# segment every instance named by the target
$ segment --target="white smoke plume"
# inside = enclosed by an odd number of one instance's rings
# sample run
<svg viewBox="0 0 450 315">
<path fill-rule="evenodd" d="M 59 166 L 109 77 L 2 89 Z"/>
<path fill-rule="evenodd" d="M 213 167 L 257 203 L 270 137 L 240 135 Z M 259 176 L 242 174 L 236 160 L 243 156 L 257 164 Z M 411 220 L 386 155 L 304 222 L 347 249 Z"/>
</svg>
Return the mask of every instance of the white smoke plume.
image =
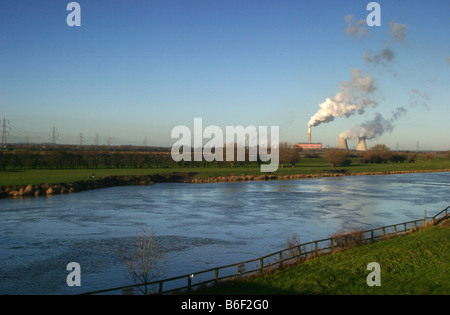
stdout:
<svg viewBox="0 0 450 315">
<path fill-rule="evenodd" d="M 347 27 L 345 31 L 348 35 L 352 37 L 356 37 L 357 39 L 361 39 L 365 37 L 369 36 L 368 29 L 367 31 L 366 24 L 366 20 L 364 19 L 357 21 L 354 16 L 350 14 L 351 15 L 347 15 L 344 17 L 346 24 L 347 22 Z"/>
<path fill-rule="evenodd" d="M 366 53 L 363 58 L 368 63 L 373 63 L 377 65 L 379 64 L 386 65 L 391 62 L 395 59 L 395 54 L 393 49 L 391 46 L 396 42 L 404 42 L 406 37 L 407 25 L 398 23 L 392 20 L 390 24 L 389 31 L 390 41 L 388 42 L 388 46 L 379 53 L 372 57 L 372 53 L 370 51 L 366 51 Z"/>
<path fill-rule="evenodd" d="M 366 53 L 363 58 L 368 63 L 380 64 L 386 65 L 386 62 L 391 62 L 394 60 L 395 56 L 394 51 L 390 48 L 385 48 L 381 53 L 377 54 L 372 57 L 370 52 L 368 50 Z"/>
<path fill-rule="evenodd" d="M 396 21 L 391 21 L 390 26 L 389 34 L 391 37 L 391 42 L 398 41 L 402 42 L 404 41 L 406 37 L 407 25 L 398 23 L 394 22 Z"/>
<path fill-rule="evenodd" d="M 427 109 L 429 109 L 429 107 L 428 103 L 430 100 L 430 99 L 429 95 L 425 92 L 421 92 L 418 90 L 414 88 L 412 88 L 410 94 L 409 93 L 409 98 L 410 104 L 409 102 L 410 107 L 414 107 L 415 106 L 420 105 Z"/>
<path fill-rule="evenodd" d="M 363 75 L 361 70 L 357 69 L 352 69 L 352 81 L 342 81 L 339 88 L 341 90 L 334 96 L 326 99 L 323 103 L 319 104 L 320 108 L 316 114 L 312 116 L 309 122 L 309 126 L 315 126 L 332 121 L 337 117 L 343 117 L 347 118 L 355 113 L 362 114 L 368 106 L 376 107 L 378 104 L 371 96 L 375 89 L 375 83 L 373 78 L 369 74 Z"/>
<path fill-rule="evenodd" d="M 386 132 L 392 132 L 394 128 L 394 123 L 403 115 L 407 112 L 405 108 L 399 107 L 393 113 L 391 119 L 385 119 L 380 113 L 376 112 L 374 119 L 365 122 L 359 125 L 357 125 L 341 133 L 339 136 L 345 139 L 354 140 L 364 136 L 368 140 L 376 138 L 382 135 Z"/>
</svg>

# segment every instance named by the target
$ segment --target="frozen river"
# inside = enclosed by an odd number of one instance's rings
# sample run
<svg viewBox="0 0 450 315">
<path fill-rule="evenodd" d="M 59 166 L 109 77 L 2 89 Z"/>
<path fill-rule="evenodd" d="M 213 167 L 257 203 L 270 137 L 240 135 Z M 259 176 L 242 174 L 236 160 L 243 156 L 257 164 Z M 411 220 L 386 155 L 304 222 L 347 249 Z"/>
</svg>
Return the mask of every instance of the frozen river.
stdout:
<svg viewBox="0 0 450 315">
<path fill-rule="evenodd" d="M 338 231 L 369 228 L 423 218 L 425 209 L 430 217 L 450 205 L 450 173 L 416 173 L 396 175 L 360 176 L 284 181 L 268 181 L 196 184 L 172 183 L 160 183 L 148 186 L 118 187 L 57 196 L 24 199 L 0 200 L 0 294 L 73 294 L 131 284 L 125 276 L 126 269 L 117 252 L 117 248 L 129 245 L 141 230 L 154 231 L 159 241 L 167 253 L 168 269 L 165 277 L 175 276 L 258 257 L 287 247 L 287 239 L 297 234 L 302 242 L 328 237 Z M 81 287 L 68 287 L 66 283 L 67 272 L 66 267 L 69 262 L 78 262 L 81 267 Z"/>
</svg>

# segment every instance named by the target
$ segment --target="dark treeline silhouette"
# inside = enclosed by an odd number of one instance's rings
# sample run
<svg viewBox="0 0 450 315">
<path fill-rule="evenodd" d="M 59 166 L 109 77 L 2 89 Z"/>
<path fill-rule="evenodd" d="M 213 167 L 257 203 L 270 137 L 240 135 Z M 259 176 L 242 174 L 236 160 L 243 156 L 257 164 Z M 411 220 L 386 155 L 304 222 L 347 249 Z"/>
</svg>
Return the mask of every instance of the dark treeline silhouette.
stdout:
<svg viewBox="0 0 450 315">
<path fill-rule="evenodd" d="M 172 158 L 170 148 L 161 148 L 155 147 L 151 149 L 139 147 L 126 146 L 106 148 L 69 146 L 27 147 L 11 147 L 7 150 L 0 151 L 0 170 L 41 169 L 62 169 L 131 168 L 161 168 L 184 167 L 188 168 L 195 167 L 230 167 L 259 166 L 263 163 L 260 157 L 259 148 L 239 147 L 235 144 L 233 154 L 234 160 L 228 161 L 226 146 L 222 149 L 221 161 L 216 161 L 221 152 L 216 152 L 214 148 L 205 153 L 200 149 L 200 157 L 191 147 L 191 161 L 183 161 L 175 162 Z M 281 167 L 288 162 L 293 168 L 300 160 L 300 151 L 287 143 L 280 143 L 279 154 Z M 208 155 L 214 154 L 214 159 L 204 159 Z M 244 160 L 240 161 L 240 153 L 244 153 Z"/>
<path fill-rule="evenodd" d="M 248 150 L 246 150 L 246 157 L 245 161 L 213 161 L 209 162 L 204 159 L 195 162 L 192 156 L 191 161 L 185 161 L 175 162 L 172 158 L 170 152 L 135 152 L 119 151 L 77 150 L 56 150 L 40 151 L 23 149 L 14 151 L 0 151 L 0 170 L 41 169 L 90 169 L 105 168 L 109 169 L 114 168 L 160 168 L 183 167 L 224 167 L 247 166 L 257 166 L 261 163 L 259 159 L 256 161 L 250 161 L 248 155 Z"/>
</svg>

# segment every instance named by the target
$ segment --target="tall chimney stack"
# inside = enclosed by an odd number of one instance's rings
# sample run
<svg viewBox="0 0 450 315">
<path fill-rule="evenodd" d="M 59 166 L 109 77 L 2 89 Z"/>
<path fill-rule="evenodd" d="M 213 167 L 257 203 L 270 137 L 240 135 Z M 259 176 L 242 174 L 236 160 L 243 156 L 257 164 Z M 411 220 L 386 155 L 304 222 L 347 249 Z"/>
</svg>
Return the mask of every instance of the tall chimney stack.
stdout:
<svg viewBox="0 0 450 315">
<path fill-rule="evenodd" d="M 308 143 L 311 143 L 311 127 L 312 126 L 308 125 Z"/>
<path fill-rule="evenodd" d="M 359 140 L 356 151 L 367 151 L 366 140 L 366 138 L 364 137 L 359 137 Z"/>
<path fill-rule="evenodd" d="M 347 139 L 343 138 L 344 137 L 339 137 L 339 143 L 338 148 L 341 149 L 348 150 L 348 148 Z"/>
</svg>

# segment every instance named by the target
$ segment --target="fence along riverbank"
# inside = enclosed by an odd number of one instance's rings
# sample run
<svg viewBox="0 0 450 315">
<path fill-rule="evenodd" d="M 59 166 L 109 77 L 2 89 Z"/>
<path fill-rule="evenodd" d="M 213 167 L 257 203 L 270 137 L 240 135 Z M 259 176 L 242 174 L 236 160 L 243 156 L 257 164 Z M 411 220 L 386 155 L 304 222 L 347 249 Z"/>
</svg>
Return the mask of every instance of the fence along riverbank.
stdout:
<svg viewBox="0 0 450 315">
<path fill-rule="evenodd" d="M 125 286 L 83 293 L 83 295 L 102 294 L 120 291 L 123 293 L 132 292 L 134 288 L 145 286 L 155 286 L 158 290 L 153 294 L 164 294 L 177 292 L 185 290 L 189 290 L 199 286 L 218 282 L 218 281 L 240 277 L 251 274 L 261 273 L 270 269 L 280 267 L 289 262 L 299 262 L 312 255 L 316 255 L 330 253 L 338 249 L 344 249 L 347 243 L 361 244 L 365 244 L 380 240 L 389 237 L 402 235 L 418 228 L 428 223 L 435 224 L 450 217 L 449 213 L 450 205 L 434 216 L 421 219 L 394 224 L 358 232 L 308 242 L 289 247 L 258 258 L 196 272 L 174 277 L 146 283 Z M 200 276 L 205 276 L 196 283 L 195 281 Z M 170 283 L 172 283 L 171 287 L 166 289 Z"/>
</svg>

